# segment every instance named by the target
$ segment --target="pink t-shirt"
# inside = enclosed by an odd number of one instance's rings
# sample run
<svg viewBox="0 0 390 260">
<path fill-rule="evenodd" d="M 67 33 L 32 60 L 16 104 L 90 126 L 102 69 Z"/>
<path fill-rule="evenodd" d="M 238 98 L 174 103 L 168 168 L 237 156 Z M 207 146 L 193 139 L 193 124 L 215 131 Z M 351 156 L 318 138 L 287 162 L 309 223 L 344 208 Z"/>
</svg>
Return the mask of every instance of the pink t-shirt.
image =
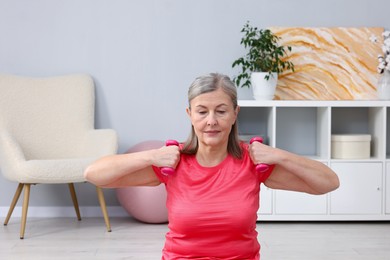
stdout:
<svg viewBox="0 0 390 260">
<path fill-rule="evenodd" d="M 243 145 L 243 159 L 239 160 L 229 155 L 218 165 L 214 167 L 203 167 L 197 161 L 194 155 L 188 155 L 182 154 L 174 176 L 163 176 L 159 168 L 153 167 L 160 181 L 165 183 L 167 191 L 167 203 L 169 223 L 169 231 L 166 235 L 166 239 L 162 259 L 166 260 L 195 258 L 200 259 L 259 259 L 260 244 L 258 243 L 256 227 L 257 213 L 259 206 L 259 199 L 260 183 L 265 181 L 272 172 L 273 166 L 267 172 L 260 174 L 256 173 L 255 166 L 248 155 L 247 145 Z"/>
</svg>

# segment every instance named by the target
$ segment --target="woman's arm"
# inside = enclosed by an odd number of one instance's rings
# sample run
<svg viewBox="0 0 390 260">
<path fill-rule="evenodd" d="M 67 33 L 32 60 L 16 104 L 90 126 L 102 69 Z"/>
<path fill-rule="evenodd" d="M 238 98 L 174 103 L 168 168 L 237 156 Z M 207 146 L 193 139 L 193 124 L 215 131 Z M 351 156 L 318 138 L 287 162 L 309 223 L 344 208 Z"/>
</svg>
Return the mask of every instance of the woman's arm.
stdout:
<svg viewBox="0 0 390 260">
<path fill-rule="evenodd" d="M 135 186 L 154 186 L 160 184 L 159 178 L 155 175 L 152 165 L 159 167 L 167 166 L 168 167 L 176 167 L 177 164 L 180 158 L 180 152 L 178 146 L 165 146 L 158 149 L 154 149 L 150 150 L 132 153 L 106 156 L 99 159 L 86 168 L 84 175 L 86 180 L 100 187 L 108 187 L 112 188 L 116 187 Z"/>
<path fill-rule="evenodd" d="M 318 161 L 309 159 L 277 148 L 273 148 L 257 142 L 252 144 L 250 147 L 250 152 L 252 160 L 256 163 L 276 164 L 273 172 L 264 184 L 269 188 L 305 192 L 311 194 L 324 194 L 339 188 L 339 180 L 337 175 L 328 167 L 324 164 Z"/>
</svg>

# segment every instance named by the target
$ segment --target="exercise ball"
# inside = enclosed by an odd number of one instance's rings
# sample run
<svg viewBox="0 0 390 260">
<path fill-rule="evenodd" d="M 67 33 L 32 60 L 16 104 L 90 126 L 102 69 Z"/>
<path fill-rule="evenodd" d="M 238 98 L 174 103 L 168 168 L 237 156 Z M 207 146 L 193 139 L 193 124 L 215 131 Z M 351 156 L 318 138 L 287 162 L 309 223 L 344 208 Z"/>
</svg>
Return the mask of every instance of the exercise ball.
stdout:
<svg viewBox="0 0 390 260">
<path fill-rule="evenodd" d="M 127 212 L 130 215 L 137 220 L 146 223 L 166 223 L 168 220 L 168 214 L 166 206 L 166 199 L 167 197 L 164 183 L 159 185 L 151 187 L 147 186 L 116 188 L 116 195 L 120 204 Z M 129 149 L 126 153 L 129 153 L 159 148 L 166 144 L 162 141 L 152 140 L 150 141 L 145 141 L 137 144 Z"/>
</svg>

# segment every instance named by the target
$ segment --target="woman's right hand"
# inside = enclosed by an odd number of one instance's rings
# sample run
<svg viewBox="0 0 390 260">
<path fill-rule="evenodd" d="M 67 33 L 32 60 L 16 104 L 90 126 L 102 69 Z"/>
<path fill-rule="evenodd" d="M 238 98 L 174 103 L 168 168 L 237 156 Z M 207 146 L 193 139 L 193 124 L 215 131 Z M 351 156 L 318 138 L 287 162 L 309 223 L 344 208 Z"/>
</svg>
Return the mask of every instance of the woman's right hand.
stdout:
<svg viewBox="0 0 390 260">
<path fill-rule="evenodd" d="M 159 167 L 167 167 L 176 168 L 176 167 L 180 160 L 180 150 L 179 146 L 173 145 L 169 146 L 164 146 L 156 150 L 153 157 L 152 161 L 152 165 Z"/>
<path fill-rule="evenodd" d="M 162 146 L 164 147 L 147 150 L 137 152 L 133 152 L 124 154 L 110 155 L 100 158 L 87 167 L 84 173 L 84 176 L 86 180 L 100 187 L 112 188 L 130 186 L 149 186 L 158 185 L 160 182 L 152 169 L 152 165 L 159 167 L 171 167 L 175 168 L 179 162 L 180 158 L 180 148 L 177 146 Z"/>
</svg>

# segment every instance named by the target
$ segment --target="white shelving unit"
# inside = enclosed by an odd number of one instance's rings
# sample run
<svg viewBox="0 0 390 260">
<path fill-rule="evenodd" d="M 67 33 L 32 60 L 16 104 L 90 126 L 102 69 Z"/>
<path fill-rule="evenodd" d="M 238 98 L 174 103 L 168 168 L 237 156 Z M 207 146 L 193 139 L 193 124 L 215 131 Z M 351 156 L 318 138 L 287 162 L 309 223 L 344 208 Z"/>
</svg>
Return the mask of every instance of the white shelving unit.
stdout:
<svg viewBox="0 0 390 260">
<path fill-rule="evenodd" d="M 311 195 L 303 193 L 277 190 L 272 190 L 262 185 L 261 190 L 261 207 L 258 213 L 258 220 L 390 220 L 390 101 L 286 101 L 270 101 L 240 100 L 239 104 L 241 108 L 238 120 L 240 134 L 263 135 L 270 146 L 281 148 L 322 162 L 332 168 L 338 175 L 340 179 L 340 188 L 333 192 L 323 195 Z M 371 134 L 371 159 L 359 160 L 344 160 L 331 158 L 331 134 Z"/>
</svg>

